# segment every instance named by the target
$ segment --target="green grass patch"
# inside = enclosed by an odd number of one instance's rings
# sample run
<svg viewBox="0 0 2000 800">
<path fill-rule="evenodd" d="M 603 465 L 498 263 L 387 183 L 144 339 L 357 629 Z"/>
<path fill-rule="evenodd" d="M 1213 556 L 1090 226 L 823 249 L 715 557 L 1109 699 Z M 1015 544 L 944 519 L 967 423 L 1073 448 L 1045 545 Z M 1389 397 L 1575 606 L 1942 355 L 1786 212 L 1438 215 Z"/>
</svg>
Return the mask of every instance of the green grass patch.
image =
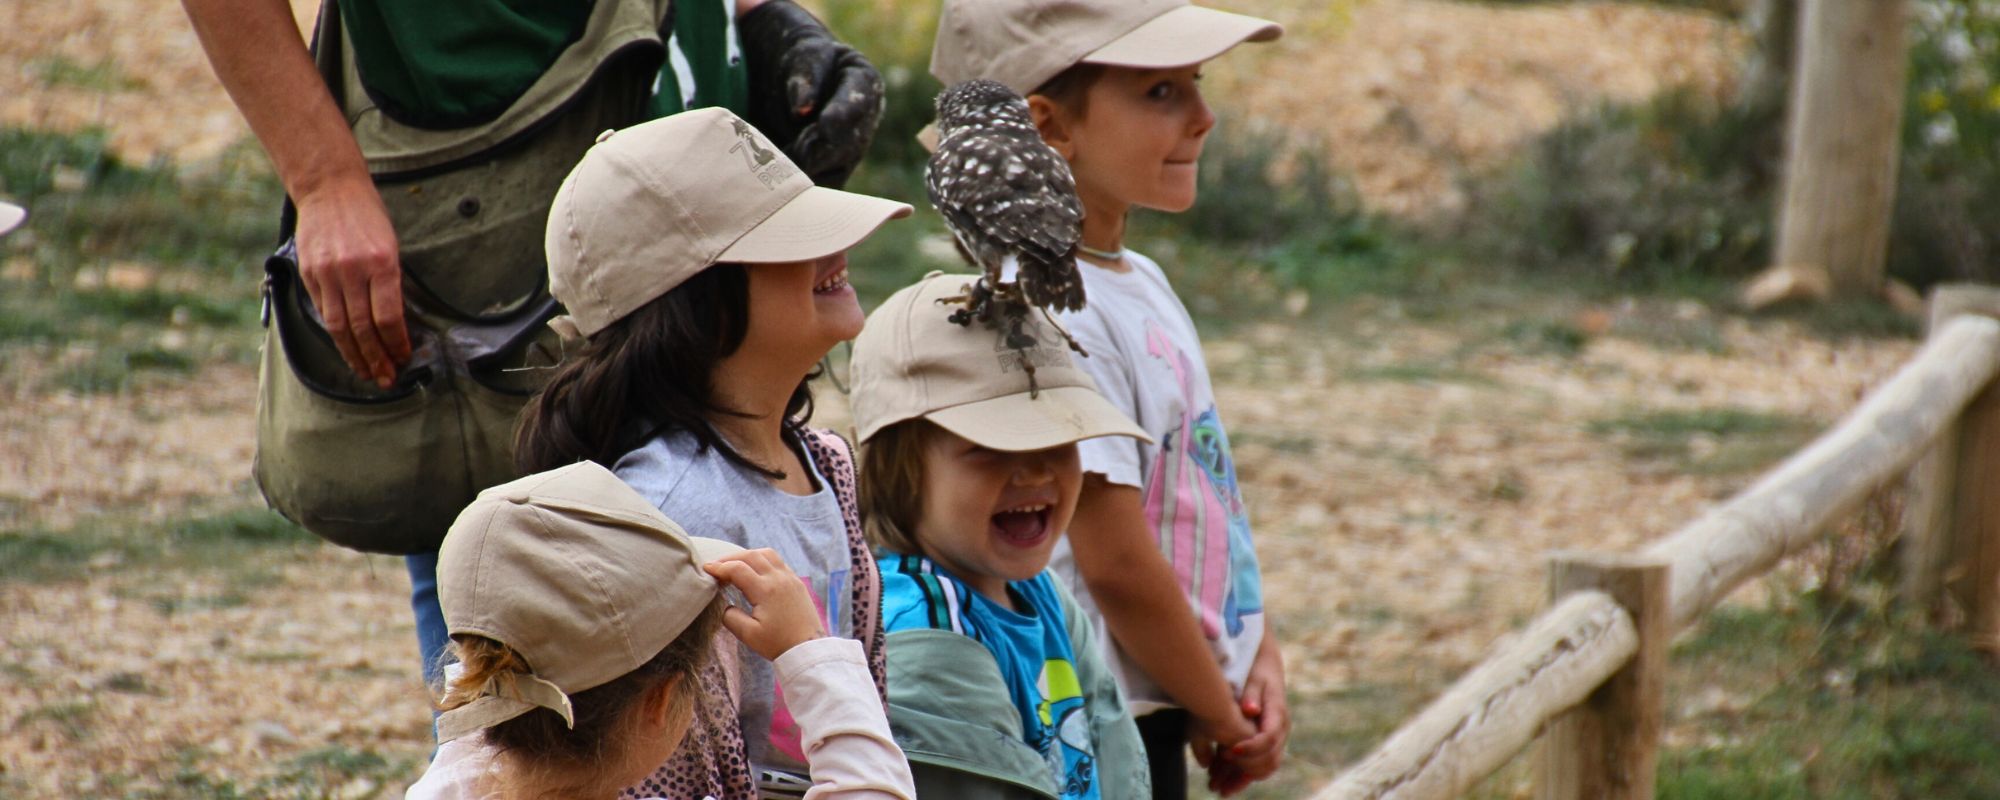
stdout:
<svg viewBox="0 0 2000 800">
<path fill-rule="evenodd" d="M 1668 698 L 1671 737 L 1691 744 L 1669 749 L 1660 760 L 1659 798 L 1831 798 L 1918 797 L 1951 800 L 2000 796 L 2000 762 L 1991 757 L 1992 742 L 2000 737 L 2000 687 L 1991 664 L 1973 651 L 1962 637 L 1933 633 L 1892 613 L 1826 614 L 1807 602 L 1785 610 L 1719 609 L 1675 651 Z M 1703 696 L 1725 699 L 1701 703 Z"/>
<path fill-rule="evenodd" d="M 1667 462 L 1675 471 L 1708 475 L 1733 475 L 1759 471 L 1793 453 L 1808 442 L 1820 426 L 1809 420 L 1792 416 L 1725 407 L 1686 410 L 1640 411 L 1592 420 L 1586 427 L 1591 434 L 1618 439 L 1626 456 L 1635 460 Z"/>
<path fill-rule="evenodd" d="M 1797 320 L 1808 331 L 1821 338 L 1836 341 L 1857 338 L 1916 338 L 1922 335 L 1923 321 L 1904 314 L 1882 303 L 1872 300 L 1838 300 L 1822 304 L 1778 311 L 1773 316 Z"/>
<path fill-rule="evenodd" d="M 44 88 L 71 88 L 110 93 L 144 88 L 145 84 L 129 75 L 111 59 L 84 63 L 59 55 L 30 61 L 26 66 L 27 71 L 38 78 Z"/>
<path fill-rule="evenodd" d="M 29 224 L 0 242 L 0 264 L 8 265 L 8 276 L 0 279 L 0 345 L 9 356 L 53 360 L 69 345 L 84 344 L 90 357 L 64 361 L 52 374 L 56 387 L 79 392 L 119 391 L 143 374 L 182 375 L 213 359 L 244 360 L 254 349 L 253 330 L 258 314 L 256 262 L 273 246 L 281 191 L 255 148 L 239 147 L 196 172 L 185 173 L 164 161 L 146 165 L 125 164 L 109 151 L 104 131 L 60 133 L 0 127 L 0 194 L 27 207 Z M 181 341 L 173 347 L 158 344 L 170 332 Z M 114 280 L 120 272 L 139 276 L 137 283 Z M 62 66 L 65 76 L 90 75 Z"/>
<path fill-rule="evenodd" d="M 1652 314 L 1642 314 L 1619 318 L 1614 323 L 1610 332 L 1618 336 L 1672 350 L 1699 352 L 1714 355 L 1729 355 L 1730 348 L 1716 320 L 1705 315 L 1692 318 L 1682 318 Z"/>
<path fill-rule="evenodd" d="M 1491 377 L 1450 363 L 1428 362 L 1411 362 L 1373 366 L 1360 366 L 1349 368 L 1342 373 L 1345 378 L 1354 381 L 1381 381 L 1425 384 L 1448 383 L 1480 385 L 1491 385 L 1496 383 Z"/>
<path fill-rule="evenodd" d="M 263 158 L 252 146 L 235 149 L 198 173 L 185 175 L 166 162 L 135 166 L 123 162 L 108 150 L 108 137 L 102 130 L 60 133 L 0 127 L 0 190 L 29 209 L 28 235 L 17 234 L 6 240 L 7 251 L 31 256 L 48 279 L 71 278 L 78 267 L 113 258 L 189 267 L 240 280 L 254 260 L 274 246 L 281 190 Z"/>
<path fill-rule="evenodd" d="M 87 357 L 66 365 L 55 374 L 55 386 L 79 393 L 104 393 L 124 390 L 137 378 L 147 373 L 189 374 L 199 366 L 196 359 L 188 353 L 147 345 L 128 347 L 115 345 L 97 350 Z"/>
<path fill-rule="evenodd" d="M 128 568 L 138 563 L 160 568 L 237 570 L 250 568 L 239 562 L 242 556 L 265 550 L 316 546 L 321 541 L 272 512 L 261 508 L 240 508 L 153 522 L 135 522 L 119 517 L 94 518 L 66 530 L 0 531 L 0 582 L 13 581 L 31 582 L 63 580 L 84 574 L 94 561 L 101 560 Z M 209 600 L 213 607 L 226 607 L 226 596 Z M 189 607 L 178 599 L 165 613 Z M 254 571 L 247 580 L 261 580 Z"/>
<path fill-rule="evenodd" d="M 1500 338 L 1509 343 L 1521 352 L 1530 355 L 1553 355 L 1566 358 L 1578 355 L 1587 348 L 1590 338 L 1588 334 L 1574 325 L 1564 321 L 1543 319 L 1526 319 L 1509 322 L 1500 330 Z"/>
<path fill-rule="evenodd" d="M 202 764 L 210 755 L 204 748 L 190 746 L 179 749 L 172 761 L 142 787 L 130 785 L 140 783 L 133 775 L 113 776 L 112 785 L 130 786 L 123 795 L 126 800 L 247 800 L 267 798 L 291 798 L 297 800 L 328 800 L 336 798 L 385 797 L 417 770 L 412 760 L 387 757 L 371 749 L 354 749 L 340 744 L 309 751 L 280 763 L 268 775 L 246 783 L 209 773 Z"/>
<path fill-rule="evenodd" d="M 1806 423 L 1794 417 L 1734 408 L 1709 408 L 1684 411 L 1641 412 L 1596 420 L 1589 424 L 1590 432 L 1598 434 L 1619 433 L 1662 438 L 1676 438 L 1699 434 L 1722 436 L 1750 434 L 1766 434 L 1805 427 Z"/>
<path fill-rule="evenodd" d="M 26 710 L 15 716 L 13 722 L 15 729 L 44 724 L 51 726 L 69 741 L 74 742 L 82 741 L 89 736 L 97 708 L 94 701 L 77 700 L 54 703 Z"/>
</svg>

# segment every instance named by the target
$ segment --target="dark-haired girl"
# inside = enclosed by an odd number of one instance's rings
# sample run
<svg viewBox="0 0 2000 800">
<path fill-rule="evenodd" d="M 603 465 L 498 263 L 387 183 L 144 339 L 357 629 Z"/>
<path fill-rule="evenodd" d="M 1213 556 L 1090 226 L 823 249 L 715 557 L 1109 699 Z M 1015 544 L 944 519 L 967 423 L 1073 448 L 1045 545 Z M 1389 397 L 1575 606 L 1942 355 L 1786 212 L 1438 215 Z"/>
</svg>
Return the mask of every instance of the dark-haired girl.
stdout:
<svg viewBox="0 0 2000 800">
<path fill-rule="evenodd" d="M 845 443 L 832 434 L 804 427 L 812 408 L 806 381 L 831 347 L 858 334 L 864 317 L 846 278 L 846 251 L 886 220 L 908 214 L 907 205 L 813 186 L 769 141 L 727 112 L 712 110 L 678 115 L 616 133 L 593 147 L 559 191 L 547 232 L 551 288 L 570 313 L 551 324 L 586 343 L 573 352 L 524 414 L 515 451 L 521 470 L 535 472 L 587 459 L 604 465 L 693 534 L 776 551 L 808 586 L 829 633 L 862 641 L 877 685 L 883 683 L 878 575 L 854 517 L 852 460 Z M 704 673 L 702 690 L 734 699 L 735 718 L 698 720 L 673 760 L 634 788 L 639 796 L 742 798 L 801 795 L 809 784 L 800 736 L 769 663 L 731 645 L 719 649 L 719 666 Z"/>
</svg>

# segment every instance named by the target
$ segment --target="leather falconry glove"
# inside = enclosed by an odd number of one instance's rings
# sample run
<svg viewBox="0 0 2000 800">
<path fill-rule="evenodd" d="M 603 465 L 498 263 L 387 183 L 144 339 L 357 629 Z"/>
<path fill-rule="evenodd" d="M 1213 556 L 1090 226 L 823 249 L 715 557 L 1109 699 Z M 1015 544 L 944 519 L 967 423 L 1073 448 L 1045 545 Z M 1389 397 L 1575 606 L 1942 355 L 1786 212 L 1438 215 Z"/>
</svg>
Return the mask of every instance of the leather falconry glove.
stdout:
<svg viewBox="0 0 2000 800">
<path fill-rule="evenodd" d="M 749 94 L 747 119 L 780 147 L 818 186 L 841 187 L 865 155 L 882 114 L 884 86 L 880 73 L 860 52 L 834 38 L 818 19 L 788 0 L 768 0 L 738 19 L 738 30 L 745 55 Z"/>
</svg>

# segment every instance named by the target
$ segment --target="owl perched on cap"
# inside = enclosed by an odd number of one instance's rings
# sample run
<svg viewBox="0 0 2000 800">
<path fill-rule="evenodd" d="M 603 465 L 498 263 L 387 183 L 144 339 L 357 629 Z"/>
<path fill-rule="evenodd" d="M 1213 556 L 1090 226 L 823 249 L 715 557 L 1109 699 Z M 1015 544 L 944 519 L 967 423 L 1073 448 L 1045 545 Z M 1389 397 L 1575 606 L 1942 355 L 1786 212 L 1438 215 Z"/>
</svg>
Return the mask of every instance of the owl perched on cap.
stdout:
<svg viewBox="0 0 2000 800">
<path fill-rule="evenodd" d="M 1020 349 L 1033 341 L 1022 342 L 1021 324 L 1032 306 L 1044 311 L 1081 309 L 1086 299 L 1075 256 L 1083 214 L 1068 163 L 1043 141 L 1030 116 L 1026 101 L 1001 83 L 982 79 L 956 84 L 938 96 L 938 144 L 927 165 L 926 182 L 929 197 L 964 252 L 984 276 L 963 296 L 964 308 L 952 314 L 953 321 L 964 325 L 975 319 L 1008 327 L 1008 343 Z"/>
</svg>

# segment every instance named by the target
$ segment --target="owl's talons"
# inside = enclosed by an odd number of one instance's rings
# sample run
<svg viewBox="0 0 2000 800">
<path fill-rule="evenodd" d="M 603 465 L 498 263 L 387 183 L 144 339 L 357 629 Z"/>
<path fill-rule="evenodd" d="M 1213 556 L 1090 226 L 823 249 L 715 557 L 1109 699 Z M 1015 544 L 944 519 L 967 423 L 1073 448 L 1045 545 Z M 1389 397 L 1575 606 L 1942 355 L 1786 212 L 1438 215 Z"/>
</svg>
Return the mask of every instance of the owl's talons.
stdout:
<svg viewBox="0 0 2000 800">
<path fill-rule="evenodd" d="M 1046 320 L 1056 329 L 1070 349 L 1081 357 L 1090 357 L 1084 348 L 1067 330 L 1046 307 L 1041 307 L 1041 311 Z"/>
<path fill-rule="evenodd" d="M 1019 354 L 1022 367 L 1028 379 L 1031 400 L 1038 398 L 1039 392 L 1038 383 L 1035 376 L 1036 369 L 1026 350 L 1022 350 Z"/>
</svg>

